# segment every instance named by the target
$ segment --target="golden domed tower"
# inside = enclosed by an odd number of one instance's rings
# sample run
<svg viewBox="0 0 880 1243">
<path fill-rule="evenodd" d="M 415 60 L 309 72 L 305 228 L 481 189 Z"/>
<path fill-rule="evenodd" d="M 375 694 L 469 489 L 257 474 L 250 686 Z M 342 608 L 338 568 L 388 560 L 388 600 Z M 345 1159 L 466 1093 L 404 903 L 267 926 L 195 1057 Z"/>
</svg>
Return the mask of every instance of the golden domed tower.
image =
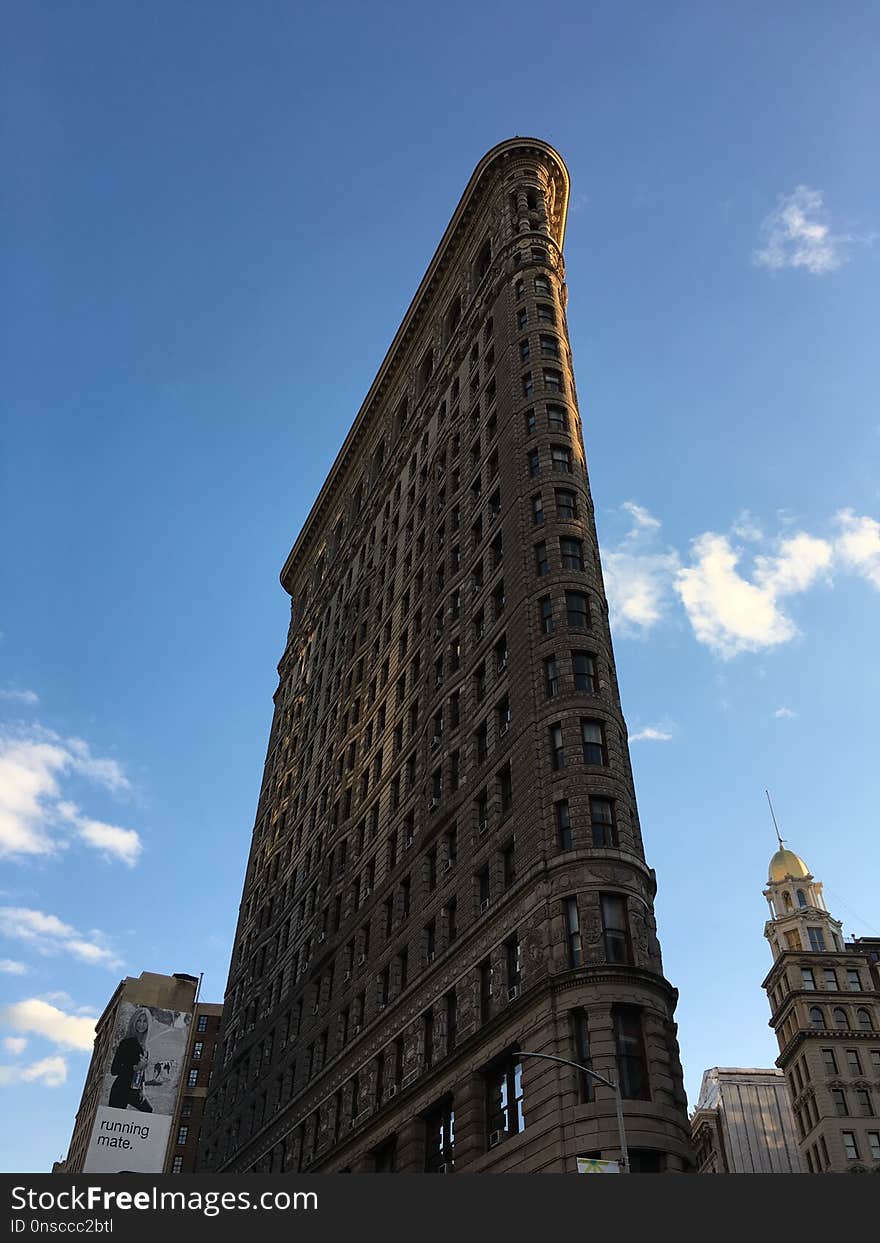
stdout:
<svg viewBox="0 0 880 1243">
<path fill-rule="evenodd" d="M 768 880 L 764 893 L 771 910 L 764 928 L 775 962 L 763 984 L 771 1005 L 771 1022 L 781 1050 L 776 1064 L 786 1076 L 798 1129 L 800 1149 L 806 1168 L 815 1173 L 880 1169 L 880 994 L 871 971 L 870 956 L 858 942 L 845 942 L 841 923 L 830 914 L 824 902 L 821 883 L 815 880 L 802 858 L 787 848 L 776 830 L 779 847 L 770 860 Z"/>
</svg>

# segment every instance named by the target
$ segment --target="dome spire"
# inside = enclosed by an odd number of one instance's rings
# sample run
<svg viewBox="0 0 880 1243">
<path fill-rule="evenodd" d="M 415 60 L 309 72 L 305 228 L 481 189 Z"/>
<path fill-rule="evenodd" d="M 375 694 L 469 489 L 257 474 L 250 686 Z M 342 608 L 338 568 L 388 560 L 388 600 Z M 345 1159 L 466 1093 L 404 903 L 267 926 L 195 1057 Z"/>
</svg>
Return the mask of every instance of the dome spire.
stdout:
<svg viewBox="0 0 880 1243">
<path fill-rule="evenodd" d="M 781 838 L 770 795 L 769 794 L 769 790 L 765 788 L 765 792 L 770 810 L 773 823 L 780 849 L 781 851 L 784 847 L 784 839 Z"/>
</svg>

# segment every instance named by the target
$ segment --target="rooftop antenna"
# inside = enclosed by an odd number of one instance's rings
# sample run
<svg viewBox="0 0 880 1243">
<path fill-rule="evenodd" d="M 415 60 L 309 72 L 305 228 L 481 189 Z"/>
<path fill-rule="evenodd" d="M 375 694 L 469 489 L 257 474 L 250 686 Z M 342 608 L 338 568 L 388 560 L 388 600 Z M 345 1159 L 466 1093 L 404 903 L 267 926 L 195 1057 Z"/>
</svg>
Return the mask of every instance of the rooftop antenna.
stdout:
<svg viewBox="0 0 880 1243">
<path fill-rule="evenodd" d="M 784 846 L 784 841 L 781 837 L 778 826 L 769 791 L 765 788 L 765 792 L 770 810 L 777 838 L 781 850 Z"/>
</svg>

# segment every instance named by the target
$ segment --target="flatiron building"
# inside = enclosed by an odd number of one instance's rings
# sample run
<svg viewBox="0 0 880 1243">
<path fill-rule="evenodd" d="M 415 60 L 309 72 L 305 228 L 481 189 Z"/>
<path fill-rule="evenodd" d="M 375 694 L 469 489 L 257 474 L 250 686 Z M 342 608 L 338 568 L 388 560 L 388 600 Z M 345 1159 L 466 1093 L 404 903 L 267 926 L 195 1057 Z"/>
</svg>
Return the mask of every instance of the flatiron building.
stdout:
<svg viewBox="0 0 880 1243">
<path fill-rule="evenodd" d="M 199 1168 L 241 1172 L 575 1172 L 578 1157 L 619 1160 L 614 1094 L 586 1073 L 526 1053 L 566 1057 L 621 1084 L 631 1171 L 682 1171 L 691 1165 L 690 1137 L 674 1021 L 676 992 L 664 977 L 653 912 L 655 876 L 645 859 L 616 675 L 567 328 L 563 243 L 569 194 L 569 174 L 560 156 L 543 141 L 519 138 L 499 144 L 479 162 L 280 576 L 292 607 L 225 999 L 223 1064 L 214 1074 L 202 1136 Z"/>
</svg>

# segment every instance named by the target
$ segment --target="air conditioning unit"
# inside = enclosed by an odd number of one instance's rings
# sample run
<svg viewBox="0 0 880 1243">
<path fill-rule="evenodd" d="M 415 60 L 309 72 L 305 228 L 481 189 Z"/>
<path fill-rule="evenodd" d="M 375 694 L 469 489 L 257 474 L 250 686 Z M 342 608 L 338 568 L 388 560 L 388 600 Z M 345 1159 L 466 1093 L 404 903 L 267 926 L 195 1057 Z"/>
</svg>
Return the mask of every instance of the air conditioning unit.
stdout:
<svg viewBox="0 0 880 1243">
<path fill-rule="evenodd" d="M 490 903 L 490 899 L 486 898 L 481 901 L 480 908 L 481 913 L 486 911 L 489 907 Z"/>
<path fill-rule="evenodd" d="M 503 721 L 499 726 L 499 737 L 503 737 L 509 732 L 510 726 L 510 721 Z"/>
<path fill-rule="evenodd" d="M 387 1098 L 389 1099 L 395 1096 L 398 1090 L 396 1084 L 390 1084 L 387 1090 Z"/>
<path fill-rule="evenodd" d="M 512 1001 L 516 999 L 519 993 L 519 986 L 515 984 L 508 988 L 508 1001 Z"/>
<path fill-rule="evenodd" d="M 501 1142 L 503 1134 L 499 1129 L 490 1133 L 488 1144 L 490 1149 L 498 1146 Z"/>
</svg>

